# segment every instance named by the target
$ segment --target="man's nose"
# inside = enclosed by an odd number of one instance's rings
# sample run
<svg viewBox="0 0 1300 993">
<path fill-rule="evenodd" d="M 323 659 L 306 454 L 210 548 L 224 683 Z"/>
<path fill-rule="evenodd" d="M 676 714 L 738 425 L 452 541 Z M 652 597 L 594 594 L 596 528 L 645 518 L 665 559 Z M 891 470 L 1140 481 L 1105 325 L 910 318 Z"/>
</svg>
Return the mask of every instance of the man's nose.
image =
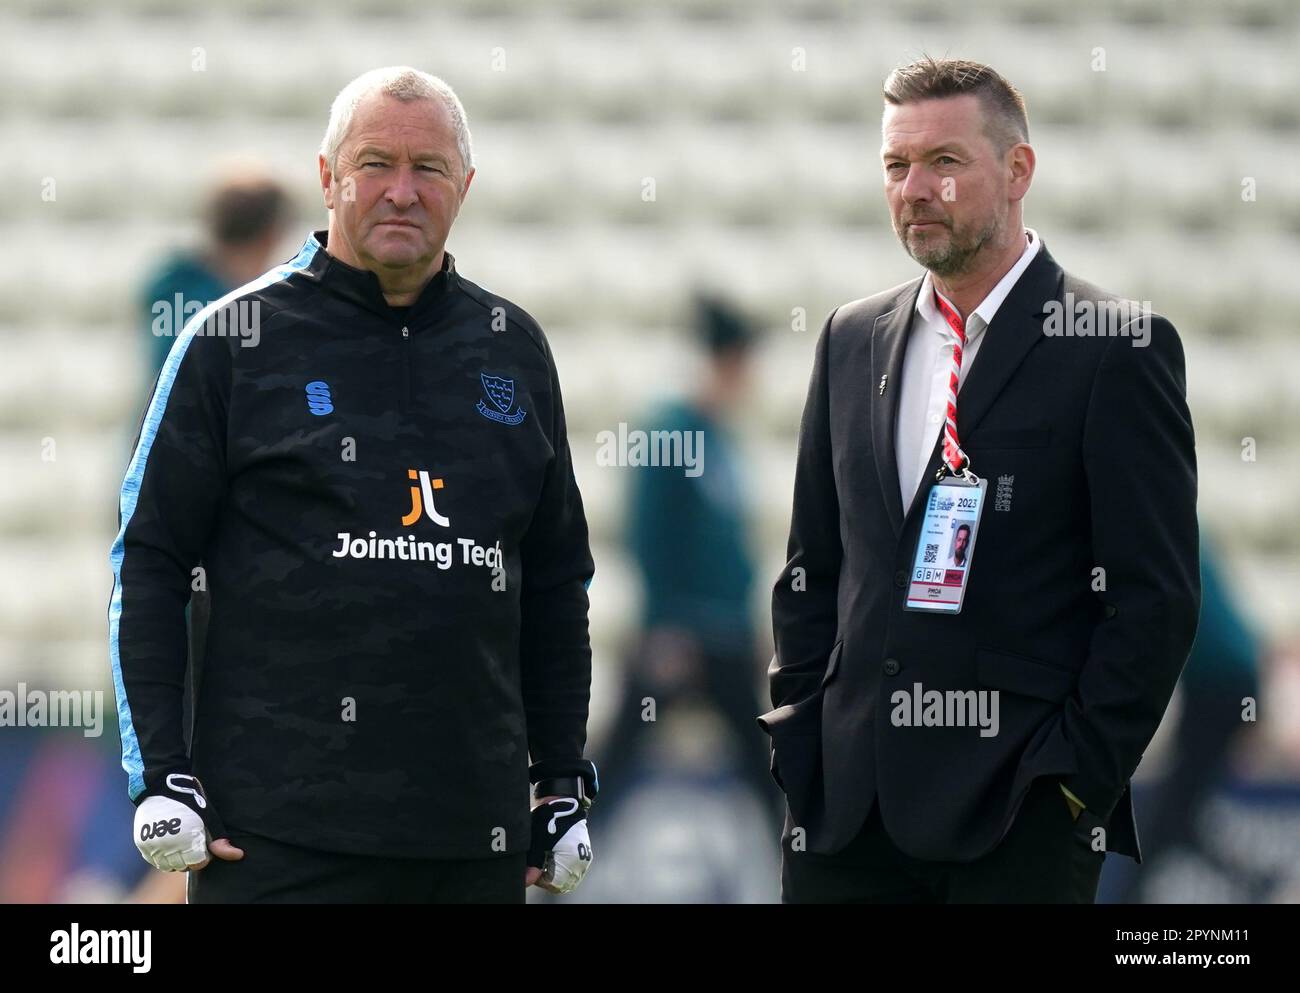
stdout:
<svg viewBox="0 0 1300 993">
<path fill-rule="evenodd" d="M 908 167 L 908 171 L 901 188 L 901 194 L 904 200 L 909 203 L 923 202 L 933 199 L 933 192 L 928 171 L 922 166 L 914 164 Z"/>
<path fill-rule="evenodd" d="M 398 209 L 404 209 L 417 202 L 418 198 L 416 191 L 412 167 L 408 165 L 400 165 L 396 168 L 393 181 L 386 191 L 386 196 Z"/>
</svg>

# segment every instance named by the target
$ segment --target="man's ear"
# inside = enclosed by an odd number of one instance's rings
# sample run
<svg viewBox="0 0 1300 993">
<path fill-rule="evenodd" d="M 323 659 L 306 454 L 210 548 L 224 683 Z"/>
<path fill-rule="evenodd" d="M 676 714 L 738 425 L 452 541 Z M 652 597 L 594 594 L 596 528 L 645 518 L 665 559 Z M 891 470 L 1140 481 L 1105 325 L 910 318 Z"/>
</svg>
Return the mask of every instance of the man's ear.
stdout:
<svg viewBox="0 0 1300 993">
<path fill-rule="evenodd" d="M 462 205 L 468 193 L 472 181 L 476 173 L 476 169 L 471 169 L 466 176 L 464 186 L 460 195 L 460 202 Z"/>
<path fill-rule="evenodd" d="M 1032 146 L 1022 142 L 1012 146 L 1008 153 L 1008 168 L 1010 176 L 1009 190 L 1010 198 L 1014 201 L 1019 201 L 1026 195 L 1032 182 L 1036 164 L 1036 156 Z"/>
<path fill-rule="evenodd" d="M 318 158 L 318 164 L 325 208 L 334 209 L 333 180 L 332 174 L 325 157 L 322 153 Z"/>
</svg>

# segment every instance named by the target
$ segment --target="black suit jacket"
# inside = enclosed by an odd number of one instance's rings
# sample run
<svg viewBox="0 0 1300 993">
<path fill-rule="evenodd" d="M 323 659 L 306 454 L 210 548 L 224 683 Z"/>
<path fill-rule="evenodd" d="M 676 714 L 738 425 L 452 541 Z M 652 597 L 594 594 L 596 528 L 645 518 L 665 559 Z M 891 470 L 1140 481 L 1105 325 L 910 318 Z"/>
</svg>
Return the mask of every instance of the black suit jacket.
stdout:
<svg viewBox="0 0 1300 993">
<path fill-rule="evenodd" d="M 921 280 L 842 306 L 832 313 L 821 334 L 801 425 L 788 561 L 772 595 L 776 653 L 769 671 L 773 710 L 758 719 L 772 739 L 772 769 L 811 851 L 833 854 L 854 838 L 877 798 L 885 828 L 899 849 L 922 859 L 970 861 L 992 850 L 1005 835 L 1033 778 L 1058 779 L 1087 806 L 1082 824 L 1106 825 L 1106 848 L 1141 860 L 1128 783 L 1163 715 L 1194 638 L 1200 603 L 1194 435 L 1185 395 L 1183 351 L 1172 323 L 1152 314 L 1147 347 L 1135 347 L 1136 336 L 1052 336 L 1043 329 L 1049 301 L 1115 301 L 1119 299 L 1062 271 L 1044 246 L 999 308 L 958 395 L 958 434 L 975 473 L 990 481 L 962 611 L 954 617 L 902 610 L 926 497 L 942 460 L 937 427 L 929 467 L 910 507 L 902 507 L 894 442 L 904 354 Z M 977 727 L 906 727 L 891 723 L 891 694 L 919 683 L 926 690 L 999 690 L 999 734 L 982 738 Z M 1009 508 L 996 509 L 994 497 L 999 477 L 1011 477 Z"/>
</svg>

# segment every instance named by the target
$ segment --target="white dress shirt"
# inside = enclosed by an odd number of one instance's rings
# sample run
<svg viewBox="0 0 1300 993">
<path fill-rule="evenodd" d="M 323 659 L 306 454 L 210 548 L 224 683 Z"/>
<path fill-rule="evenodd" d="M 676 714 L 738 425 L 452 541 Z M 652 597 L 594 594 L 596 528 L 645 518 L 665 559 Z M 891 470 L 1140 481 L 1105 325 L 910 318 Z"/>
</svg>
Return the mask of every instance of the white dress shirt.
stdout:
<svg viewBox="0 0 1300 993">
<path fill-rule="evenodd" d="M 935 291 L 931 276 L 927 270 L 918 297 L 903 360 L 895 441 L 898 475 L 905 514 L 921 482 L 946 417 L 947 397 L 956 335 L 933 300 Z M 1012 288 L 1039 251 L 1041 243 L 1035 231 L 1026 229 L 1028 243 L 1020 258 L 965 321 L 965 338 L 958 390 L 958 407 L 960 411 L 960 391 L 983 340 L 983 334 Z"/>
</svg>

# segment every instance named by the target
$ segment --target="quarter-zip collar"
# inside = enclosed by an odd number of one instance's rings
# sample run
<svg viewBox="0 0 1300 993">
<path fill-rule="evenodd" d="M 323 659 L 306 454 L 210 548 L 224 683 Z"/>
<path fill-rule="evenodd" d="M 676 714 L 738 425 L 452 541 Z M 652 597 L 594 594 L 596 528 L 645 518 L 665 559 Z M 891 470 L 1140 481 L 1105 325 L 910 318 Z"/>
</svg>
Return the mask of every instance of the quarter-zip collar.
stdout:
<svg viewBox="0 0 1300 993">
<path fill-rule="evenodd" d="M 305 274 L 336 295 L 367 309 L 390 322 L 397 322 L 397 316 L 384 297 L 379 279 L 374 272 L 354 267 L 329 254 L 327 248 L 327 230 L 318 230 L 309 235 L 303 251 L 314 250 Z M 414 328 L 422 322 L 422 318 L 456 283 L 454 256 L 445 250 L 443 266 L 423 288 L 406 316 L 401 322 Z"/>
</svg>

